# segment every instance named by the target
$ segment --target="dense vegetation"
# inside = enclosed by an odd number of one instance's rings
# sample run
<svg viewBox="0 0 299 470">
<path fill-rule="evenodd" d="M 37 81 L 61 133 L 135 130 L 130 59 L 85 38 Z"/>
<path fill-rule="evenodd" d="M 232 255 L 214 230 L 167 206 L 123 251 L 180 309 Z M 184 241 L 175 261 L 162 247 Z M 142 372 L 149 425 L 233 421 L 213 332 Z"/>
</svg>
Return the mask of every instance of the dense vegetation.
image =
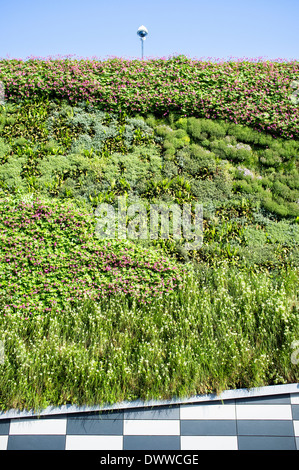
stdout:
<svg viewBox="0 0 299 470">
<path fill-rule="evenodd" d="M 5 83 L 7 99 L 22 99 L 50 98 L 66 99 L 72 103 L 87 101 L 99 104 L 103 110 L 110 112 L 147 113 L 166 115 L 171 112 L 215 119 L 226 119 L 290 138 L 297 138 L 299 130 L 298 119 L 298 108 L 289 95 L 293 93 L 293 82 L 298 80 L 298 62 L 243 61 L 214 63 L 189 59 L 183 55 L 166 59 L 155 59 L 146 61 L 115 59 L 105 61 L 68 59 L 44 60 L 32 58 L 27 61 L 17 60 L 0 60 L 0 79 Z"/>
<path fill-rule="evenodd" d="M 0 60 L 0 78 L 5 86 L 5 102 L 0 108 L 0 290 L 1 298 L 0 339 L 5 343 L 5 361 L 0 366 L 0 403 L 2 408 L 68 403 L 89 403 L 204 393 L 216 390 L 298 381 L 298 366 L 291 362 L 292 342 L 299 337 L 298 301 L 299 223 L 298 131 L 299 127 L 297 93 L 298 63 L 202 63 L 179 56 L 168 60 L 140 61 L 109 60 L 104 62 L 67 60 Z M 201 249 L 187 252 L 184 239 L 130 240 L 100 239 L 95 232 L 95 210 L 103 201 L 117 207 L 117 196 L 126 197 L 128 205 L 142 200 L 148 210 L 151 203 L 203 205 L 204 242 Z"/>
</svg>

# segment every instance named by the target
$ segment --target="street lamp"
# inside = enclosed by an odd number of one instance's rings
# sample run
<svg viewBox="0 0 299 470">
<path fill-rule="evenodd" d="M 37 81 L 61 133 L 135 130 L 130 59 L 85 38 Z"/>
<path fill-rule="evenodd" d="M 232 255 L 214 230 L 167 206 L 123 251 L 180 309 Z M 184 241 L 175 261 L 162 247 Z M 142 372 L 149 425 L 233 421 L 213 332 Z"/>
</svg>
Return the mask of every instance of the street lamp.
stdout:
<svg viewBox="0 0 299 470">
<path fill-rule="evenodd" d="M 148 31 L 146 27 L 142 25 L 142 26 L 139 27 L 137 31 L 137 35 L 139 36 L 141 40 L 142 50 L 142 60 L 143 58 L 143 43 L 146 38 Z"/>
</svg>

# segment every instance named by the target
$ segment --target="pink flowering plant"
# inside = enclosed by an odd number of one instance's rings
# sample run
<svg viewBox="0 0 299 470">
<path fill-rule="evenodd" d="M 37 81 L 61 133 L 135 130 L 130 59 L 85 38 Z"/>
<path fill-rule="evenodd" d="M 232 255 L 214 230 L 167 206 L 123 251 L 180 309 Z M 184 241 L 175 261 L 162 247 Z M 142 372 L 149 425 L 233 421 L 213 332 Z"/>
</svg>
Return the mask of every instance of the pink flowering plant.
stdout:
<svg viewBox="0 0 299 470">
<path fill-rule="evenodd" d="M 53 309 L 63 310 L 65 306 L 88 299 L 96 301 L 116 295 L 134 298 L 140 303 L 147 303 L 156 297 L 174 292 L 182 280 L 183 271 L 158 251 L 147 250 L 126 240 L 100 240 L 96 238 L 93 217 L 69 204 L 67 205 L 57 201 L 45 203 L 38 199 L 28 203 L 20 201 L 13 205 L 7 200 L 2 200 L 0 206 L 1 241 L 0 246 L 0 271 L 1 275 L 0 290 L 2 297 L 5 301 L 4 310 L 5 314 L 16 314 L 28 319 L 31 315 L 49 312 Z"/>
<path fill-rule="evenodd" d="M 5 87 L 5 99 L 10 100 L 26 99 L 35 100 L 50 98 L 67 99 L 71 104 L 84 100 L 109 112 L 152 113 L 166 115 L 170 112 L 216 119 L 226 119 L 235 123 L 252 126 L 253 128 L 280 136 L 291 138 L 299 136 L 299 115 L 298 107 L 290 98 L 293 92 L 292 83 L 298 78 L 299 61 L 286 62 L 281 59 L 267 61 L 262 58 L 252 59 L 243 59 L 215 62 L 208 60 L 191 59 L 184 56 L 175 56 L 168 58 L 150 59 L 145 61 L 115 58 L 105 60 L 64 58 L 30 58 L 25 61 L 18 59 L 0 59 L 0 77 Z"/>
</svg>

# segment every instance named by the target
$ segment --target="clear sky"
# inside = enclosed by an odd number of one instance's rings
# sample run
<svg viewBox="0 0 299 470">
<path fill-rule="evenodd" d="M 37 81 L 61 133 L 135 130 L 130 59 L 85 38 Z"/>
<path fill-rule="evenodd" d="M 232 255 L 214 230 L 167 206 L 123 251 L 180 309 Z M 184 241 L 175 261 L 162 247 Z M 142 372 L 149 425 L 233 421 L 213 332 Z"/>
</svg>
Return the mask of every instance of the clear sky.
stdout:
<svg viewBox="0 0 299 470">
<path fill-rule="evenodd" d="M 168 57 L 172 55 L 183 54 L 193 58 L 202 59 L 255 58 L 262 57 L 266 60 L 282 59 L 289 60 L 299 60 L 299 0 L 57 0 L 0 0 L 0 58 L 25 58 L 32 56 L 43 57 L 69 55 L 84 58 L 94 58 L 104 59 L 110 57 L 137 58 L 141 57 L 141 42 L 137 35 L 137 28 L 143 24 L 150 31 L 144 43 L 144 58 Z"/>
</svg>

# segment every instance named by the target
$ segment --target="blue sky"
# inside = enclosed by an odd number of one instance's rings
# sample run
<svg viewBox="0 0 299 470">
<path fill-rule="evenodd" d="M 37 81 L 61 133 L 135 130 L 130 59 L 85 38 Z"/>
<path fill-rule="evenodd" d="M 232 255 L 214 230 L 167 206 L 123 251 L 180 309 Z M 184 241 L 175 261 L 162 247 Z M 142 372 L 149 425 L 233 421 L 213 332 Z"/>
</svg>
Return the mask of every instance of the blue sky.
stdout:
<svg viewBox="0 0 299 470">
<path fill-rule="evenodd" d="M 299 0 L 121 0 L 0 0 L 0 58 L 25 58 L 32 56 L 43 57 L 68 55 L 85 58 L 95 57 L 101 59 L 113 56 L 128 58 L 139 58 L 141 54 L 141 43 L 136 33 L 139 26 L 144 24 L 150 32 L 144 44 L 144 58 L 168 57 L 172 55 L 183 54 L 193 58 L 202 59 L 255 58 L 262 57 L 268 60 L 274 59 L 299 60 Z"/>
</svg>

